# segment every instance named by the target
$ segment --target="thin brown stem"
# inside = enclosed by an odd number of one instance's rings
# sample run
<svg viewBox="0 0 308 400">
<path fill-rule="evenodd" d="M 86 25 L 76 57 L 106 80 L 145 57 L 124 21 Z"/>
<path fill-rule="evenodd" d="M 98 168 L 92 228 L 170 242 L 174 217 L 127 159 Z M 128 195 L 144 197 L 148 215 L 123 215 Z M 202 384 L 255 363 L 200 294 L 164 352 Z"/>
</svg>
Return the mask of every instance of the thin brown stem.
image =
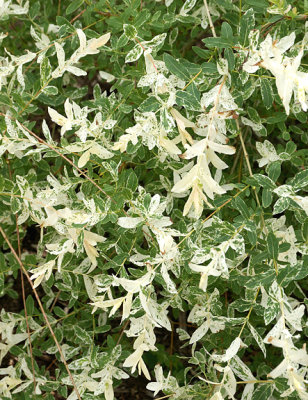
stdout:
<svg viewBox="0 0 308 400">
<path fill-rule="evenodd" d="M 213 36 L 214 37 L 216 38 L 217 36 L 215 31 L 215 27 L 214 27 L 210 13 L 207 2 L 207 0 L 204 0 L 204 4 L 206 11 L 209 22 L 209 25 L 211 29 Z"/>
<path fill-rule="evenodd" d="M 54 307 L 55 307 L 56 304 L 58 300 L 61 293 L 61 290 L 59 290 L 59 291 L 55 297 L 55 298 L 52 305 L 50 309 L 50 312 L 52 312 Z"/>
<path fill-rule="evenodd" d="M 87 10 L 85 9 L 83 10 L 76 16 L 70 21 L 71 24 L 76 20 L 82 15 L 83 15 L 83 13 Z"/>
<path fill-rule="evenodd" d="M 116 345 L 118 345 L 120 342 L 123 336 L 125 330 L 127 326 L 130 321 L 131 320 L 127 320 L 124 325 L 122 329 L 121 328 L 121 332 L 117 341 Z"/>
</svg>

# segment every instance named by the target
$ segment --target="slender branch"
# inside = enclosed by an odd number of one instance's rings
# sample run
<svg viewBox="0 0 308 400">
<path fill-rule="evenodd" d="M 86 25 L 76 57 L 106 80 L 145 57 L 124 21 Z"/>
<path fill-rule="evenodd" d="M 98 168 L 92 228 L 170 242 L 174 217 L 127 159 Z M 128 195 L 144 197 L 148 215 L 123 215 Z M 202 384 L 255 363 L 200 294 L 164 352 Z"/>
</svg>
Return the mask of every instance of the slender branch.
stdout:
<svg viewBox="0 0 308 400">
<path fill-rule="evenodd" d="M 130 322 L 129 318 L 125 323 L 121 330 L 121 332 L 117 341 L 116 345 L 118 345 L 119 344 L 121 340 L 125 330 L 128 325 L 129 321 Z"/>
<path fill-rule="evenodd" d="M 204 0 L 204 4 L 206 11 L 209 22 L 209 25 L 211 29 L 213 36 L 214 37 L 216 38 L 217 36 L 215 31 L 215 27 L 214 27 L 210 13 L 207 2 L 207 0 Z"/>
<path fill-rule="evenodd" d="M 71 24 L 83 14 L 86 10 L 85 8 L 84 10 L 83 10 L 70 21 Z"/>
<path fill-rule="evenodd" d="M 161 400 L 166 399 L 174 395 L 174 393 L 167 395 L 157 398 L 156 400 Z"/>
<path fill-rule="evenodd" d="M 49 321 L 46 314 L 39 296 L 27 271 L 24 266 L 20 258 L 15 251 L 12 245 L 7 236 L 0 225 L 0 232 L 4 239 L 8 245 L 13 255 L 20 266 L 21 269 L 25 275 L 32 289 L 40 308 L 44 318 L 52 336 L 55 343 L 57 347 L 63 363 L 66 369 L 71 381 L 75 391 L 78 399 L 82 400 L 79 392 L 73 377 L 69 369 L 66 361 L 61 347 L 57 339 Z"/>
<path fill-rule="evenodd" d="M 186 90 L 187 87 L 199 76 L 202 71 L 202 69 L 190 80 L 182 90 L 182 91 Z"/>
</svg>

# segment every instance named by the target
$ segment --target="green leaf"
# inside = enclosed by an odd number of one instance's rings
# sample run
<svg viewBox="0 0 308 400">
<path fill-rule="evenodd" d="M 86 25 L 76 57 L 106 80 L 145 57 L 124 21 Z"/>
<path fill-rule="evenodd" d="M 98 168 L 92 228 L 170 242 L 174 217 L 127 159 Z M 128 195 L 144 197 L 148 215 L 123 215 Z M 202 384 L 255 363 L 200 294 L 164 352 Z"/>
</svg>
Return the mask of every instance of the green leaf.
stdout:
<svg viewBox="0 0 308 400">
<path fill-rule="evenodd" d="M 285 149 L 287 153 L 291 154 L 290 155 L 294 153 L 295 152 L 297 148 L 296 144 L 292 141 L 289 141 L 286 146 L 286 149 Z"/>
<path fill-rule="evenodd" d="M 260 384 L 254 392 L 252 399 L 253 400 L 262 400 L 269 399 L 273 391 L 273 386 L 270 384 Z"/>
<path fill-rule="evenodd" d="M 270 109 L 272 106 L 273 102 L 273 98 L 272 89 L 270 84 L 266 78 L 263 78 L 262 77 L 260 87 L 261 85 L 261 94 L 263 101 L 264 104 L 267 109 Z"/>
<path fill-rule="evenodd" d="M 268 177 L 264 175 L 260 174 L 255 174 L 254 173 L 253 178 L 257 183 L 258 185 L 256 186 L 260 186 L 263 187 L 267 189 L 275 189 L 276 187 L 275 183 Z"/>
<path fill-rule="evenodd" d="M 134 193 L 138 186 L 138 180 L 137 176 L 134 171 L 131 171 L 128 177 L 127 182 L 127 187 L 133 191 Z"/>
<path fill-rule="evenodd" d="M 264 208 L 266 208 L 270 206 L 272 202 L 273 195 L 272 194 L 272 190 L 264 188 L 262 192 L 262 204 Z"/>
<path fill-rule="evenodd" d="M 239 311 L 239 312 L 243 312 L 247 311 L 251 308 L 252 304 L 252 301 L 250 300 L 242 299 L 238 299 L 234 301 L 233 301 L 231 305 L 231 307 Z"/>
<path fill-rule="evenodd" d="M 33 20 L 34 20 L 36 16 L 40 13 L 40 8 L 41 4 L 40 1 L 39 1 L 35 2 L 36 3 L 30 5 L 29 13 L 29 17 Z"/>
<path fill-rule="evenodd" d="M 250 8 L 250 9 L 246 11 L 246 13 L 242 16 L 240 24 L 240 28 L 239 32 L 240 36 L 240 42 L 244 47 L 248 46 L 249 42 L 248 38 L 249 34 L 254 27 L 255 23 L 254 12 L 252 8 Z"/>
<path fill-rule="evenodd" d="M 195 111 L 200 111 L 200 100 L 197 98 L 192 94 L 185 91 L 177 91 L 176 96 L 176 101 L 179 106 L 182 106 L 187 109 Z"/>
<path fill-rule="evenodd" d="M 66 15 L 69 15 L 79 8 L 84 2 L 84 0 L 73 0 L 66 9 Z"/>
<path fill-rule="evenodd" d="M 254 122 L 259 124 L 260 122 L 261 124 L 261 119 L 258 113 L 258 112 L 255 108 L 251 107 L 247 107 L 248 114 L 250 119 Z"/>
<path fill-rule="evenodd" d="M 82 328 L 77 325 L 74 325 L 74 331 L 76 338 L 77 342 L 84 345 L 91 344 L 92 342 L 92 338 L 90 334 Z"/>
<path fill-rule="evenodd" d="M 281 165 L 280 161 L 276 161 L 272 163 L 271 163 L 267 166 L 266 171 L 270 179 L 274 182 L 276 182 L 278 179 L 281 173 Z"/>
<path fill-rule="evenodd" d="M 148 10 L 144 9 L 139 13 L 137 13 L 137 15 L 135 19 L 134 20 L 134 24 L 136 28 L 138 28 L 143 27 L 145 23 L 152 17 L 152 21 L 153 21 L 154 17 L 154 14 L 153 17 L 152 16 L 152 15 Z M 156 16 L 157 18 L 157 14 L 156 12 Z M 140 4 L 140 1 L 139 2 Z"/>
<path fill-rule="evenodd" d="M 260 286 L 270 286 L 275 279 L 276 274 L 274 270 L 270 269 L 269 270 L 263 273 L 257 274 L 259 275 L 243 277 L 244 286 L 251 289 L 256 288 Z"/>
<path fill-rule="evenodd" d="M 219 49 L 229 48 L 232 47 L 233 43 L 232 41 L 226 38 L 220 37 L 211 37 L 203 39 L 202 40 L 206 46 L 210 48 L 216 47 Z"/>
<path fill-rule="evenodd" d="M 190 80 L 190 75 L 187 69 L 178 61 L 170 55 L 166 53 L 165 53 L 163 57 L 165 63 L 168 70 L 173 74 L 177 76 L 181 79 L 185 81 Z"/>
<path fill-rule="evenodd" d="M 232 41 L 233 39 L 233 34 L 232 27 L 227 22 L 223 22 L 221 28 L 221 37 Z"/>
<path fill-rule="evenodd" d="M 251 213 L 250 213 L 248 208 L 244 200 L 240 197 L 236 197 L 234 200 L 234 204 L 236 209 L 240 212 L 245 219 L 250 219 Z"/>
<path fill-rule="evenodd" d="M 34 311 L 34 301 L 32 296 L 30 295 L 29 295 L 26 300 L 26 306 L 27 312 L 29 316 L 33 315 Z"/>
<path fill-rule="evenodd" d="M 47 94 L 45 95 L 53 96 L 58 94 L 58 88 L 54 86 L 48 86 L 44 88 L 43 93 Z"/>
<path fill-rule="evenodd" d="M 226 48 L 224 52 L 225 58 L 227 59 L 228 63 L 228 67 L 229 71 L 232 71 L 234 69 L 235 65 L 235 59 L 233 51 L 231 48 Z"/>
<path fill-rule="evenodd" d="M 295 190 L 297 190 L 304 189 L 308 184 L 308 169 L 305 170 L 300 172 L 296 174 L 291 183 Z"/>
<path fill-rule="evenodd" d="M 279 252 L 279 242 L 273 232 L 271 232 L 268 234 L 267 241 L 267 246 L 269 257 L 274 260 L 277 260 Z"/>
<path fill-rule="evenodd" d="M 260 13 L 265 12 L 269 5 L 268 1 L 264 0 L 258 0 L 257 2 L 254 0 L 245 0 L 245 3 L 253 8 L 255 11 L 256 12 Z"/>
<path fill-rule="evenodd" d="M 266 121 L 269 124 L 275 124 L 280 122 L 284 122 L 287 118 L 287 117 L 286 113 L 282 112 L 275 112 L 273 116 L 268 117 Z"/>
<path fill-rule="evenodd" d="M 0 104 L 4 104 L 9 106 L 11 105 L 11 101 L 8 95 L 1 93 L 0 94 Z"/>
<path fill-rule="evenodd" d="M 161 105 L 155 96 L 150 96 L 140 104 L 139 109 L 142 112 L 151 112 L 149 111 L 155 112 L 161 108 Z"/>
<path fill-rule="evenodd" d="M 192 49 L 199 57 L 204 59 L 207 60 L 210 58 L 212 52 L 208 50 L 201 49 L 201 48 L 196 46 L 192 46 Z"/>
<path fill-rule="evenodd" d="M 129 42 L 129 38 L 123 33 L 119 38 L 116 44 L 116 48 L 119 49 L 125 46 Z"/>
<path fill-rule="evenodd" d="M 0 254 L 0 272 L 3 272 L 7 270 L 7 267 L 4 255 L 1 251 Z"/>
<path fill-rule="evenodd" d="M 207 63 L 203 63 L 201 66 L 203 73 L 207 75 L 216 75 L 218 72 L 217 68 L 217 64 L 216 63 L 208 62 Z"/>
</svg>

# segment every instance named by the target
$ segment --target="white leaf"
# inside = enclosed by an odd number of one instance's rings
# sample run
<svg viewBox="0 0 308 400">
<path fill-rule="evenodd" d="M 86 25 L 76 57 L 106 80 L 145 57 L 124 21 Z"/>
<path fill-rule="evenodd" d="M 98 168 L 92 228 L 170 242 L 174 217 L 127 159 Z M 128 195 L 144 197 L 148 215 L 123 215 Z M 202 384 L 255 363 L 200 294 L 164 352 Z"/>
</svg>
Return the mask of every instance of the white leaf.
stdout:
<svg viewBox="0 0 308 400">
<path fill-rule="evenodd" d="M 83 51 L 85 49 L 87 41 L 86 36 L 83 31 L 82 29 L 78 29 L 76 30 L 80 43 L 80 47 Z"/>
<path fill-rule="evenodd" d="M 57 42 L 55 42 L 55 45 L 56 51 L 59 67 L 59 69 L 63 69 L 65 62 L 65 53 L 63 47 Z"/>
<path fill-rule="evenodd" d="M 77 76 L 86 76 L 87 74 L 87 72 L 77 67 L 73 66 L 69 66 L 65 68 L 67 69 L 66 70 Z"/>
<path fill-rule="evenodd" d="M 67 118 L 58 113 L 57 111 L 49 107 L 48 108 L 48 112 L 53 122 L 60 126 L 64 126 L 67 121 Z"/>
<path fill-rule="evenodd" d="M 81 156 L 78 161 L 78 166 L 79 168 L 83 168 L 89 160 L 90 158 L 90 154 L 91 154 L 89 150 L 85 152 L 81 155 Z"/>
<path fill-rule="evenodd" d="M 220 362 L 226 362 L 233 358 L 238 352 L 242 343 L 241 339 L 238 336 L 231 344 L 224 355 L 220 355 L 212 354 L 211 356 L 215 361 Z"/>
<path fill-rule="evenodd" d="M 111 74 L 104 71 L 99 71 L 99 73 L 100 77 L 108 82 L 110 82 L 114 80 L 115 78 L 115 76 Z"/>
<path fill-rule="evenodd" d="M 132 217 L 120 217 L 118 220 L 118 224 L 122 227 L 127 229 L 131 229 L 136 227 L 139 223 L 143 221 L 143 218 L 139 217 L 134 218 Z"/>
<path fill-rule="evenodd" d="M 279 40 L 279 42 L 274 46 L 279 49 L 281 53 L 283 53 L 289 49 L 290 47 L 294 45 L 294 42 L 296 37 L 295 32 L 292 32 L 290 35 L 286 36 Z"/>
<path fill-rule="evenodd" d="M 98 38 L 94 38 L 90 40 L 89 41 L 88 43 L 87 54 L 95 54 L 99 52 L 98 48 L 106 44 L 109 40 L 111 35 L 110 32 L 107 33 Z"/>
<path fill-rule="evenodd" d="M 92 300 L 93 301 L 97 293 L 97 289 L 96 285 L 92 282 L 92 280 L 89 276 L 85 275 L 83 275 L 85 287 L 90 300 Z"/>
<path fill-rule="evenodd" d="M 252 400 L 252 398 L 254 391 L 254 385 L 253 383 L 249 383 L 247 384 L 246 384 L 242 395 L 241 400 Z"/>
<path fill-rule="evenodd" d="M 96 155 L 102 159 L 108 159 L 112 157 L 113 157 L 114 154 L 109 151 L 103 147 L 97 144 L 94 144 L 93 147 L 91 147 L 90 151 L 91 153 Z"/>
<path fill-rule="evenodd" d="M 248 326 L 253 336 L 263 353 L 265 358 L 266 358 L 266 348 L 264 344 L 263 340 L 259 334 L 253 326 L 248 322 Z"/>
<path fill-rule="evenodd" d="M 209 326 L 208 321 L 205 321 L 201 326 L 197 328 L 191 337 L 190 342 L 188 343 L 192 344 L 196 342 L 202 338 L 207 332 L 209 328 Z"/>
</svg>

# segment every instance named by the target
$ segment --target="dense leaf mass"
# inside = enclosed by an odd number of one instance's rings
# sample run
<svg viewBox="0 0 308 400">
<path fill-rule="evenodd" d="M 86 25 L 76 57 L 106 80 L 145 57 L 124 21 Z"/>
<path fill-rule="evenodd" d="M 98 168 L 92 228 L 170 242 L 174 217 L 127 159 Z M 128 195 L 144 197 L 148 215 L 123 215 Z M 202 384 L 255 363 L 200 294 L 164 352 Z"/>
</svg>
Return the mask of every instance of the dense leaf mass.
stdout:
<svg viewBox="0 0 308 400">
<path fill-rule="evenodd" d="M 273 399 L 308 400 L 307 308 L 308 242 L 308 189 L 307 146 L 308 74 L 306 53 L 308 45 L 307 3 L 288 0 L 121 0 L 0 0 L 0 322 L 0 398 L 17 400 L 40 399 L 96 400 L 131 399 L 218 400 L 231 399 L 254 400 Z"/>
</svg>

